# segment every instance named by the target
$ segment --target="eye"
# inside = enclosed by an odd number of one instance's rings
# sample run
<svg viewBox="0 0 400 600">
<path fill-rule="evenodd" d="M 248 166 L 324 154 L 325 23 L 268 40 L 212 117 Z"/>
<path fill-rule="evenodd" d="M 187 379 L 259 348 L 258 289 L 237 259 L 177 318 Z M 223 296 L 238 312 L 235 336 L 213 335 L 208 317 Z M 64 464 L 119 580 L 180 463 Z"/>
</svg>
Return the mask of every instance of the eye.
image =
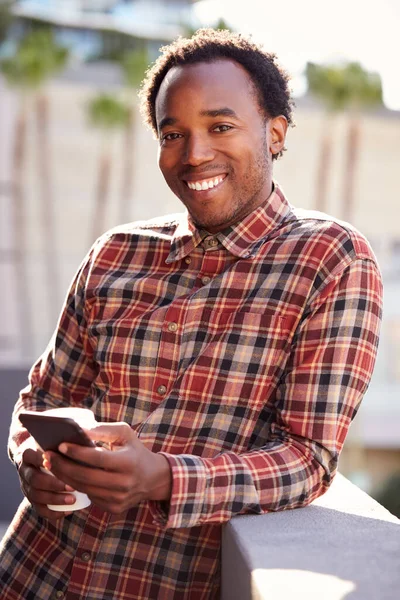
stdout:
<svg viewBox="0 0 400 600">
<path fill-rule="evenodd" d="M 162 138 L 162 141 L 170 141 L 178 139 L 183 136 L 182 135 L 178 133 L 175 133 L 171 132 L 173 133 L 169 133 L 165 134 Z"/>
<path fill-rule="evenodd" d="M 233 127 L 229 125 L 224 124 L 214 127 L 213 130 L 214 132 L 221 133 L 226 132 L 232 129 L 233 129 Z"/>
</svg>

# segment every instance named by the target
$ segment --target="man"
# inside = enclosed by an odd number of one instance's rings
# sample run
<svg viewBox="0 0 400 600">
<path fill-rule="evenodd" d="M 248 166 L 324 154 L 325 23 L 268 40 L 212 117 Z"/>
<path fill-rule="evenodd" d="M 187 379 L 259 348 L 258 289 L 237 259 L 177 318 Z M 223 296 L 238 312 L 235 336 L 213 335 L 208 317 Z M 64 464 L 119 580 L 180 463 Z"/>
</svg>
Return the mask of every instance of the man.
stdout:
<svg viewBox="0 0 400 600">
<path fill-rule="evenodd" d="M 377 264 L 366 240 L 353 228 L 326 215 L 293 209 L 272 179 L 272 162 L 283 153 L 287 126 L 293 122 L 287 75 L 277 66 L 275 58 L 241 36 L 204 29 L 189 40 L 180 39 L 165 49 L 147 76 L 142 89 L 143 113 L 159 139 L 159 165 L 168 185 L 187 208 L 186 214 L 118 227 L 99 238 L 83 262 L 70 289 L 55 336 L 30 373 L 30 386 L 22 392 L 14 412 L 9 449 L 18 468 L 25 497 L 6 539 L 1 560 L 3 600 L 36 599 L 209 599 L 218 597 L 221 526 L 235 515 L 274 511 L 304 506 L 325 492 L 334 477 L 345 436 L 369 382 L 375 359 L 381 313 L 381 282 Z M 88 433 L 93 439 L 110 443 L 110 449 L 60 445 L 62 455 L 25 448 L 30 441 L 17 419 L 22 409 L 40 410 L 71 405 L 91 408 L 101 425 Z M 49 510 L 46 505 L 70 502 L 73 489 L 87 493 L 92 507 L 66 515 Z M 56 476 L 50 477 L 39 470 L 42 464 Z M 68 459 L 84 460 L 90 467 L 79 465 Z"/>
</svg>

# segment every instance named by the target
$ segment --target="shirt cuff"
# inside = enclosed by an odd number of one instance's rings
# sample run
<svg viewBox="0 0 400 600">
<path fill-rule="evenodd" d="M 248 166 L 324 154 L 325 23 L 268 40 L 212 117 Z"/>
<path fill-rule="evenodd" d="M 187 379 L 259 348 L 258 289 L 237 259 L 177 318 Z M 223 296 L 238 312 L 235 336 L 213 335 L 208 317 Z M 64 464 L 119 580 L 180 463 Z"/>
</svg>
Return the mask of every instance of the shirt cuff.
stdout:
<svg viewBox="0 0 400 600">
<path fill-rule="evenodd" d="M 37 450 L 38 447 L 33 437 L 29 435 L 25 440 L 20 443 L 16 449 L 12 453 L 12 457 L 10 454 L 10 458 L 18 470 L 21 464 L 23 454 L 26 449 L 30 449 Z"/>
<path fill-rule="evenodd" d="M 202 518 L 207 485 L 207 468 L 202 458 L 197 456 L 189 455 L 173 455 L 161 452 L 168 461 L 171 469 L 172 477 L 172 488 L 170 502 L 163 502 L 149 501 L 149 507 L 154 519 L 154 523 L 163 528 L 184 528 L 196 526 L 202 524 Z"/>
</svg>

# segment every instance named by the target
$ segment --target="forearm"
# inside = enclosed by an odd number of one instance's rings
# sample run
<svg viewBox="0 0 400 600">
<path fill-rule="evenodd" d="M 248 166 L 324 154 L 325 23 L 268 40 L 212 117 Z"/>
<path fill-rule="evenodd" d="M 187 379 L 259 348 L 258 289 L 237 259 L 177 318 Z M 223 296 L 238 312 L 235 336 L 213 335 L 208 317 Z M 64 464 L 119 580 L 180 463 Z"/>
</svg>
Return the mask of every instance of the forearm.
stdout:
<svg viewBox="0 0 400 600">
<path fill-rule="evenodd" d="M 257 514 L 304 506 L 325 492 L 336 471 L 336 464 L 328 452 L 325 452 L 325 463 L 321 464 L 308 448 L 297 443 L 274 441 L 262 448 L 243 454 L 227 452 L 211 459 L 206 459 L 191 455 L 165 455 L 170 465 L 172 476 L 171 496 L 165 516 L 159 511 L 157 520 L 161 526 L 174 528 L 197 526 L 206 523 L 224 523 L 236 515 L 250 513 Z"/>
</svg>

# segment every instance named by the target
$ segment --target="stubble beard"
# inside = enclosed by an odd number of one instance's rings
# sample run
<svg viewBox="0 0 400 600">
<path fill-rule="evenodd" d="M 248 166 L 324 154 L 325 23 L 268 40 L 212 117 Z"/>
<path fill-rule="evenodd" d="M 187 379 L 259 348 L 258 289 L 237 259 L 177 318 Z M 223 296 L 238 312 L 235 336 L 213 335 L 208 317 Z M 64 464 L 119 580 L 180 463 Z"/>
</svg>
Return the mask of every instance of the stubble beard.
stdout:
<svg viewBox="0 0 400 600">
<path fill-rule="evenodd" d="M 232 209 L 216 216 L 210 215 L 210 219 L 204 218 L 198 218 L 189 212 L 191 219 L 198 229 L 203 229 L 207 230 L 211 229 L 220 231 L 225 228 L 233 226 L 249 214 L 257 207 L 267 200 L 270 190 L 265 197 L 260 198 L 261 191 L 268 180 L 272 180 L 272 168 L 271 161 L 268 160 L 268 147 L 265 136 L 264 138 L 263 145 L 255 166 L 245 179 L 241 189 L 235 188 L 235 174 L 231 171 L 229 175 L 230 180 L 235 191 L 232 197 L 232 203 L 229 205 Z M 248 198 L 245 202 L 241 199 Z"/>
</svg>

